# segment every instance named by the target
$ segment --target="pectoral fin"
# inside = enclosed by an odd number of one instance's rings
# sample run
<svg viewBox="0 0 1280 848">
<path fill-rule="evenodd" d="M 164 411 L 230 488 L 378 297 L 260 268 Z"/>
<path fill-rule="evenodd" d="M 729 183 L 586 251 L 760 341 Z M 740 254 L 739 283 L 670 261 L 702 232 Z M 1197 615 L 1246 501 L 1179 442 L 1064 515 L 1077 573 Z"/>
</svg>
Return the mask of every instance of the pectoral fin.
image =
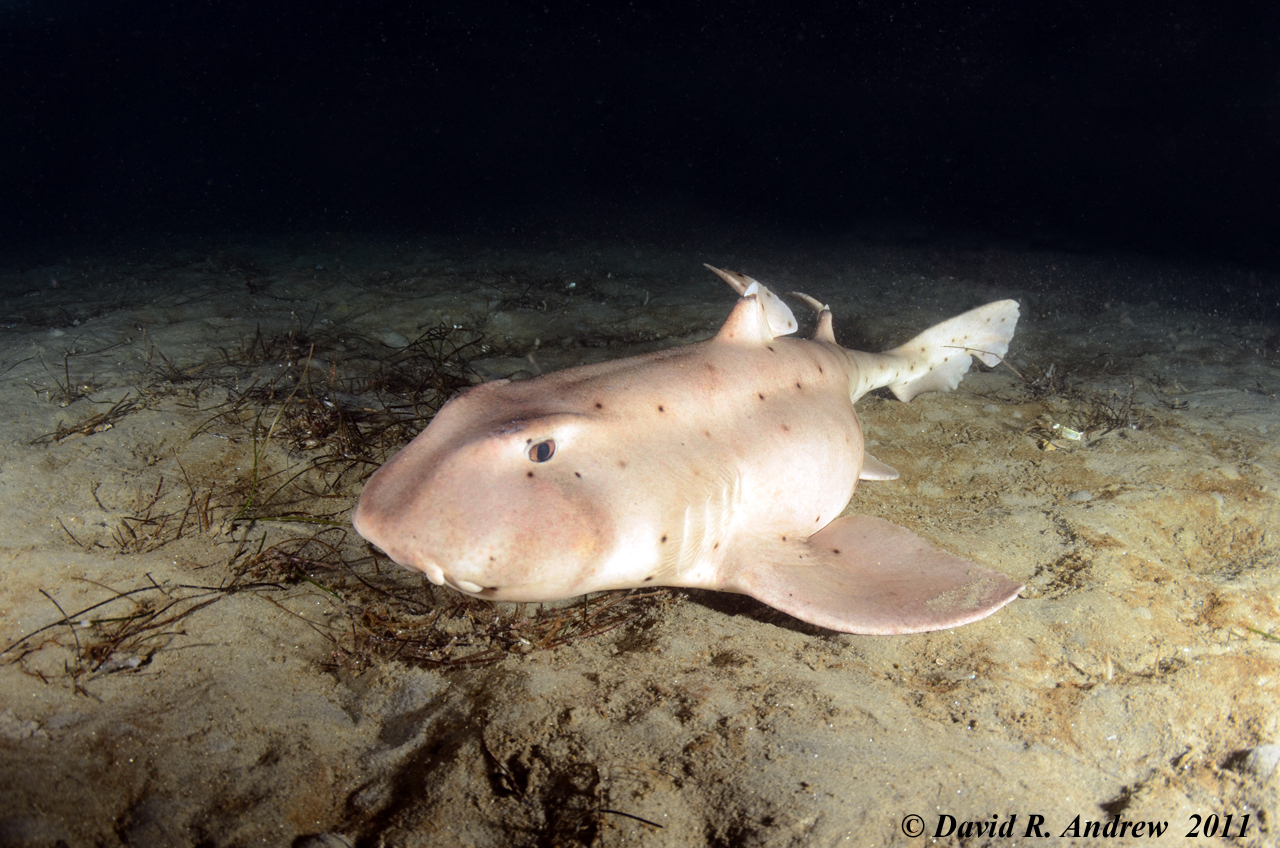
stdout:
<svg viewBox="0 0 1280 848">
<path fill-rule="evenodd" d="M 878 635 L 904 634 L 944 629 L 970 623 L 993 613 L 1017 596 L 1024 586 L 1006 576 L 937 549 L 906 529 L 884 520 L 865 516 L 850 516 L 838 519 L 807 540 L 753 540 L 734 553 L 722 589 L 748 594 L 801 620 L 842 632 Z"/>
</svg>

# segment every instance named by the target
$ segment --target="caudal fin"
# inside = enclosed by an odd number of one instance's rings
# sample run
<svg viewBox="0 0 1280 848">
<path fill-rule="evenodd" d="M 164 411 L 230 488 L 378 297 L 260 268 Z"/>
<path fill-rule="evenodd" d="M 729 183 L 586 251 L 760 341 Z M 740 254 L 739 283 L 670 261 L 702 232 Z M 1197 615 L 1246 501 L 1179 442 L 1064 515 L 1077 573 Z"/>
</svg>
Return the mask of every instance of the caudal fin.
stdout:
<svg viewBox="0 0 1280 848">
<path fill-rule="evenodd" d="M 1006 354 L 1019 317 L 1019 306 L 1014 300 L 1001 300 L 969 311 L 929 328 L 904 344 L 878 355 L 870 355 L 865 363 L 859 357 L 859 365 L 865 372 L 869 366 L 879 374 L 863 374 L 863 380 L 875 383 L 867 388 L 888 386 L 899 400 L 908 401 L 921 392 L 955 389 L 969 368 L 974 357 L 990 367 L 996 366 Z"/>
</svg>

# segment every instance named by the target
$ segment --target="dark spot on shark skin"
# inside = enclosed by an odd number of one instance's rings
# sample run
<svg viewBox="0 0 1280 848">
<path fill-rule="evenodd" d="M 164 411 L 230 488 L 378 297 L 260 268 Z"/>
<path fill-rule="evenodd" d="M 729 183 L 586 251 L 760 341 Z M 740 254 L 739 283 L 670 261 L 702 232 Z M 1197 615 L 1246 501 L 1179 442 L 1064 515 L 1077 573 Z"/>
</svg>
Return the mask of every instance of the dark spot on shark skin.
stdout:
<svg viewBox="0 0 1280 848">
<path fill-rule="evenodd" d="M 627 467 L 627 463 L 623 460 L 619 460 L 619 467 L 624 469 Z"/>
<path fill-rule="evenodd" d="M 668 538 L 665 534 L 660 539 L 661 543 L 666 543 Z"/>
<path fill-rule="evenodd" d="M 649 575 L 644 578 L 644 582 L 648 582 L 653 581 L 654 577 L 653 575 Z"/>
<path fill-rule="evenodd" d="M 767 346 L 768 350 L 772 352 L 776 352 L 775 349 L 771 346 Z"/>
<path fill-rule="evenodd" d="M 822 367 L 822 366 L 819 365 L 818 368 L 819 373 L 821 374 L 825 373 Z"/>
<path fill-rule="evenodd" d="M 787 537 L 788 536 L 784 535 L 780 537 L 782 541 L 785 542 L 787 541 Z"/>
<path fill-rule="evenodd" d="M 819 523 L 820 521 L 821 516 L 820 515 L 815 518 L 815 523 Z"/>
<path fill-rule="evenodd" d="M 841 553 L 839 549 L 832 549 L 832 553 L 838 555 Z"/>
<path fill-rule="evenodd" d="M 663 405 L 660 405 L 657 407 L 659 412 L 661 413 L 665 412 L 665 409 Z"/>
<path fill-rule="evenodd" d="M 802 390 L 802 387 L 803 389 L 801 382 L 796 382 L 796 388 Z"/>
<path fill-rule="evenodd" d="M 790 431 L 789 425 L 785 424 L 782 425 L 782 429 L 785 433 Z"/>
<path fill-rule="evenodd" d="M 603 405 L 600 401 L 595 403 L 595 408 L 598 409 L 603 409 Z"/>
<path fill-rule="evenodd" d="M 534 472 L 530 471 L 528 472 L 527 473 L 527 477 L 531 478 L 535 477 Z"/>
<path fill-rule="evenodd" d="M 582 479 L 582 474 L 579 472 L 574 472 L 576 478 Z"/>
<path fill-rule="evenodd" d="M 758 396 L 761 401 L 762 401 L 766 398 L 765 397 L 762 393 L 758 393 Z"/>
<path fill-rule="evenodd" d="M 707 438 L 712 438 L 712 433 L 708 430 L 704 430 L 704 436 Z"/>
</svg>

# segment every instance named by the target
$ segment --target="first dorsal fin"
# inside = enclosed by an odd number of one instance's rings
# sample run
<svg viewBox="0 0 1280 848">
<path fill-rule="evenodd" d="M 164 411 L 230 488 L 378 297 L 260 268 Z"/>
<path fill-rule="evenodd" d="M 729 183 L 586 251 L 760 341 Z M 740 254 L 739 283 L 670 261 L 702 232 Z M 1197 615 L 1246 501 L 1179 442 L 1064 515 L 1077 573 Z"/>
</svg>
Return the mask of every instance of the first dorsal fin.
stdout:
<svg viewBox="0 0 1280 848">
<path fill-rule="evenodd" d="M 715 341 L 739 344 L 763 344 L 773 339 L 774 337 L 756 292 L 752 291 L 749 295 L 741 297 L 715 337 Z"/>
<path fill-rule="evenodd" d="M 753 294 L 758 297 L 770 332 L 769 339 L 794 333 L 798 327 L 794 314 L 786 304 L 763 284 L 752 278 L 737 272 L 723 270 L 705 263 L 705 266 L 723 279 L 737 292 L 745 298 Z"/>
</svg>

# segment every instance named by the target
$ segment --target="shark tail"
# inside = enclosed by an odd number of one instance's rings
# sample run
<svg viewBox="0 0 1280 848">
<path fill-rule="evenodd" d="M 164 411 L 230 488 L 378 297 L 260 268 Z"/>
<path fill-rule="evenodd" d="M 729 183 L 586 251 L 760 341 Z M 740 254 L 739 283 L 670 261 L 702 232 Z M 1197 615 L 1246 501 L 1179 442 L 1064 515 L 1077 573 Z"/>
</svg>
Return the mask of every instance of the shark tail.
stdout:
<svg viewBox="0 0 1280 848">
<path fill-rule="evenodd" d="M 975 357 L 989 367 L 997 365 L 1006 354 L 1019 316 L 1019 306 L 1014 300 L 1003 300 L 984 305 L 931 327 L 904 344 L 878 354 L 846 351 L 856 365 L 857 376 L 851 392 L 854 400 L 868 391 L 887 386 L 899 400 L 908 401 L 922 392 L 951 390 L 956 388 Z"/>
</svg>

